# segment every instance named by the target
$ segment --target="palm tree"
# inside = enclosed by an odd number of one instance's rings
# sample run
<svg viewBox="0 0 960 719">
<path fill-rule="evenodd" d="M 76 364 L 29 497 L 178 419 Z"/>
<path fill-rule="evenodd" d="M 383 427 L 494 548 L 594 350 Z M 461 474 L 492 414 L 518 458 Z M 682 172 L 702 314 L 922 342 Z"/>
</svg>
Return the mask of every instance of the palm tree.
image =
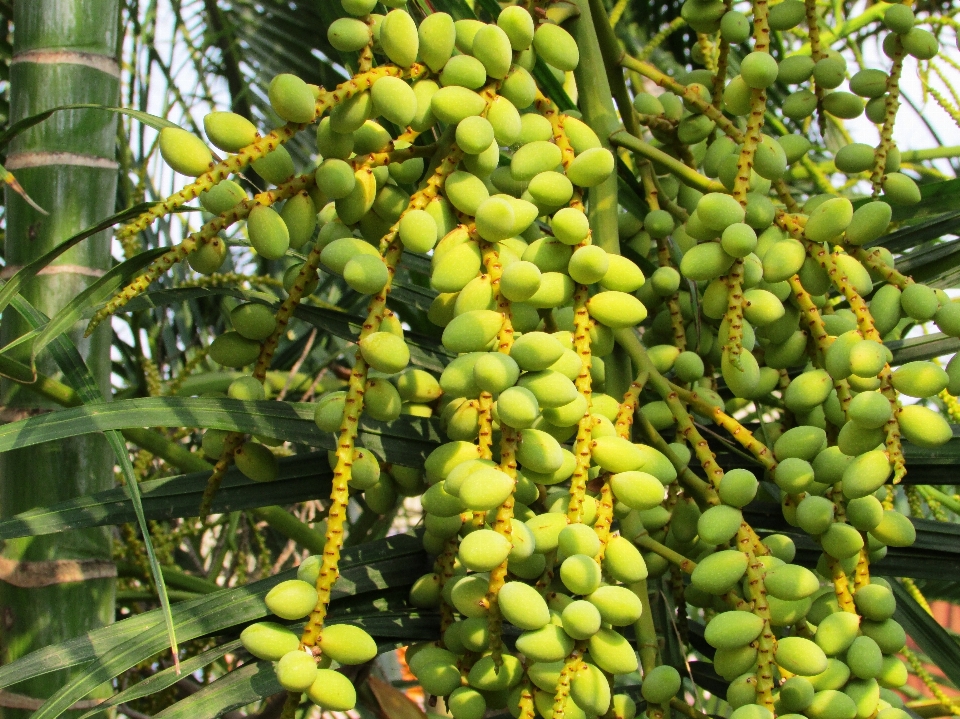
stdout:
<svg viewBox="0 0 960 719">
<path fill-rule="evenodd" d="M 388 422 L 361 415 L 357 441 L 374 459 L 383 479 L 346 497 L 335 455 L 344 435 L 317 430 L 316 399 L 353 386 L 367 361 L 355 346 L 372 298 L 335 272 L 323 272 L 277 340 L 262 377 L 266 398 L 240 402 L 236 371 L 211 359 L 211 344 L 234 326 L 229 314 L 242 302 L 263 303 L 284 313 L 301 263 L 317 260 L 307 244 L 274 261 L 252 252 L 244 223 L 223 223 L 190 201 L 110 243 L 106 230 L 80 242 L 21 288 L 15 271 L 88 227 L 126 223 L 191 182 L 161 161 L 158 134 L 172 123 L 203 138 L 205 112 L 228 109 L 280 138 L 297 128 L 279 117 L 266 89 L 274 76 L 287 72 L 328 91 L 387 58 L 381 53 L 338 51 L 327 38 L 330 25 L 347 15 L 338 2 L 154 0 L 63 4 L 43 1 L 15 5 L 6 165 L 48 218 L 8 191 L 5 210 L 8 290 L 2 288 L 4 404 L 15 423 L 0 429 L 0 532 L 5 558 L 18 561 L 89 560 L 115 562 L 118 579 L 100 578 L 39 588 L 0 583 L 0 605 L 15 621 L 0 625 L 2 712 L 39 708 L 39 719 L 52 719 L 100 695 L 126 716 L 276 716 L 315 711 L 283 692 L 272 663 L 246 653 L 237 636 L 244 627 L 270 616 L 264 597 L 310 556 L 328 554 L 341 519 L 344 541 L 328 621 L 358 624 L 378 641 L 380 658 L 340 670 L 358 690 L 361 716 L 423 716 L 400 691 L 394 647 L 435 641 L 455 614 L 449 605 L 407 601 L 438 575 L 453 572 L 451 544 L 437 543 L 435 512 L 421 536 L 424 459 L 448 438 L 451 411 L 438 423 L 442 402 Z M 713 549 L 677 538 L 683 531 L 709 533 L 696 522 L 717 502 L 718 476 L 742 468 L 768 480 L 739 516 L 761 535 L 796 538 L 796 566 L 810 567 L 828 605 L 844 568 L 818 565 L 819 548 L 798 526 L 793 503 L 803 498 L 774 473 L 777 434 L 792 425 L 822 426 L 832 446 L 846 417 L 799 408 L 783 391 L 811 359 L 818 367 L 830 338 L 882 306 L 880 290 L 861 311 L 861 286 L 832 288 L 814 257 L 801 267 L 797 286 L 767 282 L 747 314 L 777 385 L 759 397 L 746 397 L 720 352 L 720 321 L 730 297 L 717 275 L 711 283 L 679 259 L 697 243 L 687 231 L 657 232 L 657 222 L 687 227 L 699 192 L 743 192 L 696 138 L 738 159 L 748 120 L 712 108 L 736 109 L 713 79 L 718 64 L 729 82 L 754 45 L 728 41 L 743 26 L 750 34 L 749 11 L 720 34 L 688 9 L 723 12 L 722 3 L 686 0 L 691 5 L 575 0 L 519 3 L 571 31 L 581 54 L 575 76 L 536 65 L 542 108 L 578 109 L 601 143 L 617 153 L 616 173 L 584 193 L 596 244 L 644 271 L 648 283 L 636 293 L 651 310 L 640 340 L 625 327 L 603 360 L 605 392 L 634 423 L 634 439 L 658 448 L 680 472 L 664 504 L 642 516 L 618 494 L 614 528 L 641 550 L 650 576 L 629 584 L 644 612 L 633 628 L 644 678 L 660 664 L 685 668 L 683 690 L 669 705 L 691 719 L 728 712 L 742 681 L 728 674 L 703 625 L 722 608 L 704 590 L 703 574 L 686 577 Z M 927 718 L 958 711 L 941 687 L 960 686 L 960 649 L 931 616 L 927 600 L 957 601 L 955 543 L 960 506 L 946 470 L 958 453 L 954 440 L 936 447 L 905 443 L 906 475 L 882 506 L 910 519 L 918 540 L 873 555 L 871 570 L 892 578 L 897 620 L 910 636 L 908 706 Z M 932 290 L 956 287 L 956 181 L 949 174 L 956 147 L 901 150 L 900 163 L 921 186 L 922 202 L 894 209 L 892 230 L 875 241 L 898 270 L 871 265 L 873 281 L 906 290 L 905 273 Z M 820 111 L 817 123 L 779 110 L 797 88 L 781 81 L 768 87 L 764 133 L 817 140 L 783 176 L 789 187 L 773 199 L 792 217 L 811 214 L 828 192 L 855 199 L 872 189 L 866 174 L 838 175 L 837 151 L 864 130 Z M 384 306 L 401 319 L 412 366 L 438 377 L 453 357 L 438 326 L 430 257 L 404 252 Z M 833 39 L 853 72 L 880 56 L 881 14 L 888 6 L 809 5 L 821 23 L 812 30 L 775 29 L 773 57 Z M 926 325 L 899 312 L 883 337 L 893 365 L 944 358 L 960 347 L 947 313 Z M 218 238 L 231 248 L 222 267 L 202 275 L 183 262 L 142 274 L 163 253 L 197 237 Z M 919 63 L 923 91 L 956 119 L 949 55 Z M 492 22 L 504 3 L 419 0 L 406 5 L 418 22 L 435 11 Z M 312 127 L 286 142 L 298 181 L 322 208 L 326 199 L 312 188 L 316 155 Z M 757 308 L 762 300 L 788 317 L 797 355 L 777 374 L 777 352 Z M 267 165 L 256 162 L 233 174 L 247 197 L 279 188 Z M 435 169 L 448 136 L 431 130 L 412 138 L 411 155 Z M 691 383 L 674 363 L 681 349 L 694 347 L 706 362 L 707 381 Z M 126 114 L 87 109 L 63 110 L 25 129 L 16 121 L 71 102 L 126 107 Z M 954 422 L 960 419 L 956 398 L 944 390 L 919 401 Z M 253 442 L 264 465 L 231 464 L 233 440 Z M 918 24 L 943 33 L 952 12 L 917 6 Z M 653 101 L 653 89 L 686 93 L 678 81 L 703 83 L 702 97 Z M 107 307 L 119 310 L 85 339 L 80 321 Z M 561 496 L 544 481 L 529 504 L 541 512 Z M 615 689 L 641 702 L 640 674 L 629 672 Z M 720 275 L 742 290 L 747 270 L 735 262 Z M 811 636 L 817 610 L 794 624 L 799 637 Z M 922 97 L 905 81 L 898 97 L 908 107 Z M 756 600 L 749 588 L 731 585 L 728 600 Z M 370 215 L 354 234 L 390 229 Z M 561 318 L 544 312 L 544 329 L 557 330 Z M 140 277 L 117 308 L 107 302 Z M 603 503 L 603 475 L 587 486 Z M 776 13 L 795 12 L 803 3 L 785 0 Z M 67 15 L 79 23 L 51 39 Z M 825 492 L 842 509 L 841 487 Z M 937 119 L 924 117 L 938 146 Z M 808 296 L 822 279 L 826 284 L 815 302 Z M 98 408 L 98 389 L 115 401 Z M 122 75 L 110 64 L 120 48 Z M 650 719 L 667 713 L 651 701 Z M 851 245 L 844 257 L 868 257 Z M 403 129 L 379 120 L 394 137 Z"/>
</svg>

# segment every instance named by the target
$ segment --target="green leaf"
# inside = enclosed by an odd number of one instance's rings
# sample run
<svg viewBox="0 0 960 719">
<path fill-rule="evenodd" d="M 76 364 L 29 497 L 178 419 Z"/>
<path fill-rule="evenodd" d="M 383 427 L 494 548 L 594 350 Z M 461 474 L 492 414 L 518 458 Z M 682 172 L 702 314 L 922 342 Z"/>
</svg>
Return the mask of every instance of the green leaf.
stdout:
<svg viewBox="0 0 960 719">
<path fill-rule="evenodd" d="M 906 226 L 884 236 L 872 243 L 865 245 L 869 248 L 878 245 L 885 247 L 894 253 L 899 253 L 928 241 L 938 239 L 946 234 L 951 234 L 960 229 L 960 211 L 953 211 L 938 215 L 930 219 Z"/>
<path fill-rule="evenodd" d="M 891 582 L 897 605 L 894 617 L 904 628 L 906 632 L 955 686 L 960 686 L 960 646 L 934 618 L 928 614 L 904 588 L 900 582 Z"/>
<path fill-rule="evenodd" d="M 67 110 L 94 109 L 117 113 L 132 117 L 144 124 L 158 130 L 168 127 L 180 127 L 174 123 L 160 117 L 141 111 L 132 109 L 108 106 L 97 104 L 82 103 L 59 106 L 22 119 L 5 129 L 0 135 L 0 147 L 5 146 L 15 137 L 24 131 L 44 121 L 57 112 Z"/>
<path fill-rule="evenodd" d="M 87 405 L 29 418 L 0 427 L 0 452 L 98 431 L 148 427 L 188 427 L 220 429 L 270 437 L 283 437 L 289 441 L 330 449 L 334 448 L 334 435 L 320 431 L 313 421 L 315 405 L 308 403 L 291 403 L 272 401 L 247 402 L 229 399 L 166 397 L 151 397 L 116 401 L 108 404 Z M 420 466 L 428 453 L 442 442 L 435 420 L 404 416 L 387 424 L 361 418 L 359 434 L 360 445 L 369 449 L 381 459 L 413 467 Z"/>
<path fill-rule="evenodd" d="M 950 337 L 940 332 L 903 340 L 889 341 L 884 344 L 893 353 L 893 360 L 891 364 L 898 365 L 917 360 L 926 360 L 957 352 L 960 348 L 960 338 Z"/>
<path fill-rule="evenodd" d="M 31 367 L 35 369 L 36 359 L 46 346 L 74 325 L 82 316 L 86 309 L 109 300 L 146 266 L 158 257 L 166 252 L 168 248 L 156 248 L 149 251 L 141 253 L 113 268 L 84 290 L 59 311 L 44 327 L 32 344 Z"/>
<path fill-rule="evenodd" d="M 176 663 L 178 654 L 177 642 L 170 610 L 170 604 L 163 576 L 143 511 L 138 484 L 122 435 L 116 431 L 108 431 L 104 434 L 118 460 L 142 536 L 153 580 L 158 593 L 170 648 Z M 100 389 L 75 346 L 65 331 L 67 326 L 62 331 L 49 336 L 48 341 L 51 345 L 51 354 L 86 406 L 102 404 L 104 399 Z M 15 309 L 34 327 L 51 324 L 44 314 L 35 309 L 26 299 L 18 295 L 11 299 Z"/>
<path fill-rule="evenodd" d="M 185 288 L 162 290 L 144 293 L 125 305 L 125 310 L 132 311 L 156 308 L 204 297 L 229 296 L 265 304 L 275 309 L 280 306 L 280 301 L 271 295 L 225 287 L 208 287 L 204 288 Z M 364 319 L 341 311 L 301 305 L 294 310 L 295 317 L 344 340 L 355 342 L 359 335 Z M 404 337 L 410 351 L 412 364 L 427 370 L 441 372 L 453 357 L 436 339 L 408 331 Z M 426 293 L 418 293 L 418 298 L 410 303 L 422 308 L 426 301 Z M 402 295 L 411 300 L 412 294 Z M 410 287 L 410 294 L 415 291 Z"/>
<path fill-rule="evenodd" d="M 332 478 L 325 451 L 295 455 L 279 459 L 279 479 L 269 483 L 258 483 L 247 478 L 234 467 L 229 469 L 212 506 L 212 513 L 224 513 L 276 504 L 285 505 L 329 496 Z M 0 539 L 44 535 L 58 532 L 104 525 L 116 525 L 136 520 L 136 514 L 124 488 L 116 488 L 21 513 L 0 521 Z M 142 482 L 139 486 L 144 516 L 150 520 L 167 520 L 195 515 L 210 474 L 206 471 Z"/>
<path fill-rule="evenodd" d="M 165 631 L 157 609 L 88 633 L 58 645 L 39 649 L 11 664 L 0 667 L 0 688 L 12 685 L 26 678 L 92 661 L 85 671 L 63 687 L 34 714 L 32 719 L 54 719 L 99 685 L 163 650 L 165 646 Z M 345 550 L 341 562 L 341 576 L 331 593 L 335 603 L 370 602 L 357 596 L 365 592 L 382 593 L 386 590 L 409 587 L 430 565 L 418 538 L 410 535 L 400 535 Z M 273 586 L 296 575 L 290 570 L 249 585 L 228 589 L 178 604 L 172 608 L 175 629 L 183 641 L 220 632 L 269 616 L 263 599 Z M 436 632 L 436 616 L 412 614 L 408 625 L 402 619 L 406 614 L 386 616 L 373 602 L 375 616 L 369 624 L 376 638 L 394 640 L 422 634 L 432 621 L 432 631 Z M 338 617 L 355 622 L 358 615 L 349 613 Z M 331 621 L 336 621 L 336 607 L 332 604 Z"/>
<path fill-rule="evenodd" d="M 171 686 L 183 678 L 211 664 L 221 658 L 226 654 L 242 649 L 240 640 L 235 640 L 208 650 L 179 664 L 179 667 L 170 667 L 152 675 L 132 686 L 116 694 L 93 709 L 82 715 L 79 719 L 86 719 L 118 705 L 124 703 L 155 694 Z"/>
<path fill-rule="evenodd" d="M 206 719 L 220 716 L 225 713 L 256 702 L 284 691 L 276 677 L 273 663 L 268 661 L 258 661 L 243 666 L 219 678 L 188 697 L 166 708 L 154 715 L 155 719 Z"/>
<path fill-rule="evenodd" d="M 41 270 L 62 254 L 80 242 L 98 233 L 115 225 L 137 217 L 154 206 L 156 202 L 145 202 L 120 212 L 85 230 L 69 238 L 44 255 L 23 267 L 0 288 L 0 313 L 8 306 L 13 296 L 18 292 L 25 282 L 32 278 Z"/>
</svg>

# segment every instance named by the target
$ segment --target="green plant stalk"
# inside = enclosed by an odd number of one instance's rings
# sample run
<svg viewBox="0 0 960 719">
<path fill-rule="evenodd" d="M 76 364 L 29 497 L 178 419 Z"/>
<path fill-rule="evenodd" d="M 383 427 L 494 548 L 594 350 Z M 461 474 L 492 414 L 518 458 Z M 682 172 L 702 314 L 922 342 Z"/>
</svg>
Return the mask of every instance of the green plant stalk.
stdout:
<svg viewBox="0 0 960 719">
<path fill-rule="evenodd" d="M 7 186 L 5 259 L 8 267 L 28 264 L 67 238 L 99 222 L 113 213 L 118 172 L 115 158 L 117 115 L 90 110 L 69 110 L 20 134 L 8 148 L 6 164 L 26 191 L 49 215 L 36 211 Z M 13 60 L 10 66 L 10 122 L 62 105 L 84 103 L 116 106 L 119 101 L 119 67 L 116 62 L 119 22 L 119 0 L 36 0 L 15 6 Z M 98 579 L 26 590 L 0 582 L 0 605 L 6 611 L 0 633 L 0 664 L 8 664 L 35 649 L 53 644 L 113 622 L 115 579 Z M 8 517 L 28 509 L 113 487 L 113 455 L 102 435 L 91 435 L 0 455 L 0 516 Z M 110 234 L 104 231 L 69 250 L 23 288 L 22 295 L 40 311 L 51 317 L 95 280 L 110 264 Z M 111 559 L 112 542 L 107 527 L 6 541 L 1 554 L 12 561 L 44 561 L 58 559 Z M 106 327 L 84 342 L 75 327 L 70 333 L 99 385 L 109 388 L 111 328 Z M 13 690 L 37 698 L 46 698 L 65 684 L 77 671 L 60 671 L 32 678 Z M 5 407 L 26 412 L 49 409 L 53 404 L 30 394 L 17 392 L 17 384 L 7 380 L 0 389 Z M 28 323 L 13 312 L 5 312 L 0 330 L 0 343 L 7 344 L 30 329 Z M 26 717 L 30 712 L 0 708 L 2 719 Z M 54 366 L 48 358 L 40 367 Z"/>
<path fill-rule="evenodd" d="M 883 17 L 889 5 L 879 3 L 868 8 L 851 20 L 843 22 L 835 29 L 821 32 L 819 39 L 822 46 L 829 47 L 839 39 L 843 39 L 855 33 L 859 30 L 875 22 Z M 813 52 L 809 42 L 803 45 L 795 54 L 800 55 L 809 55 Z"/>
<path fill-rule="evenodd" d="M 128 428 L 120 431 L 126 440 L 147 451 L 186 473 L 195 472 L 208 472 L 214 467 L 203 458 L 154 430 L 143 428 Z M 0 374 L 22 385 L 44 399 L 64 407 L 75 407 L 83 404 L 76 392 L 70 387 L 42 374 L 38 375 L 35 382 L 31 382 L 32 374 L 29 367 L 0 354 Z M 279 506 L 274 505 L 247 510 L 259 520 L 265 521 L 277 532 L 315 553 L 322 551 L 324 536 L 296 518 L 291 513 Z"/>
<path fill-rule="evenodd" d="M 574 73 L 579 95 L 579 105 L 585 122 L 596 132 L 604 147 L 610 148 L 610 138 L 621 126 L 616 112 L 592 15 L 589 0 L 571 0 L 581 13 L 571 23 L 570 30 L 577 43 L 580 53 L 580 61 Z M 615 172 L 602 183 L 588 190 L 588 214 L 593 235 L 593 242 L 611 254 L 619 254 L 619 241 L 617 217 L 617 177 Z"/>
<path fill-rule="evenodd" d="M 654 162 L 661 164 L 682 181 L 689 186 L 705 193 L 716 192 L 728 194 L 727 189 L 719 182 L 706 177 L 689 167 L 679 160 L 639 138 L 623 130 L 619 130 L 610 136 L 610 142 L 614 145 L 626 148 Z"/>
<path fill-rule="evenodd" d="M 901 162 L 918 162 L 926 160 L 951 158 L 960 157 L 960 145 L 955 146 L 946 146 L 917 150 L 910 150 L 901 152 Z"/>
</svg>

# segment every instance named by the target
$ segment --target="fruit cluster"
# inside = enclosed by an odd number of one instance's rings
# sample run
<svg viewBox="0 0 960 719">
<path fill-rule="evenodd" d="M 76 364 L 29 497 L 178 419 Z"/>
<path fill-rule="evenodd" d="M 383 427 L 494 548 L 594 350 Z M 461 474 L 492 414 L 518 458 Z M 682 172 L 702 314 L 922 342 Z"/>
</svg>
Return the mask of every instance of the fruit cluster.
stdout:
<svg viewBox="0 0 960 719">
<path fill-rule="evenodd" d="M 124 230 L 128 236 L 195 196 L 214 217 L 117 296 L 94 320 L 113 313 L 177 260 L 204 274 L 216 271 L 227 253 L 220 231 L 243 220 L 255 252 L 274 261 L 293 249 L 307 258 L 285 271 L 286 298 L 276 313 L 262 304 L 242 304 L 230 313 L 233 330 L 216 337 L 209 355 L 224 366 L 255 369 L 229 386 L 229 397 L 262 400 L 264 375 L 294 308 L 315 289 L 320 269 L 371 299 L 348 382 L 316 402 L 316 425 L 337 437 L 326 549 L 268 595 L 266 604 L 281 620 L 307 619 L 302 635 L 274 622 L 251 625 L 241 638 L 252 655 L 273 661 L 295 707 L 301 692 L 328 710 L 352 709 L 354 689 L 331 665 L 364 663 L 377 654 L 374 640 L 357 627 L 325 624 L 351 492 L 362 492 L 367 506 L 384 513 L 402 496 L 420 496 L 424 512 L 423 544 L 437 563 L 410 591 L 412 605 L 441 614 L 441 636 L 410 649 L 407 661 L 426 693 L 442 696 L 455 719 L 480 719 L 488 709 L 507 707 L 518 718 L 634 717 L 635 700 L 620 688 L 640 669 L 648 716 L 660 717 L 680 700 L 681 673 L 662 663 L 649 602 L 654 579 L 668 581 L 681 625 L 702 610 L 715 673 L 727 681 L 736 719 L 854 719 L 906 717 L 892 691 L 907 679 L 891 587 L 868 571 L 888 548 L 911 545 L 915 528 L 893 508 L 891 484 L 906 474 L 901 438 L 925 448 L 946 443 L 952 430 L 936 410 L 899 400 L 960 391 L 960 363 L 909 362 L 895 369 L 883 338 L 912 323 L 934 322 L 946 334 L 960 337 L 960 304 L 898 272 L 887 249 L 865 249 L 888 231 L 895 208 L 921 199 L 891 139 L 904 58 L 932 58 L 938 45 L 905 5 L 886 6 L 884 48 L 892 69 L 861 69 L 849 78 L 844 56 L 823 46 L 813 0 L 754 1 L 751 17 L 718 0 L 685 0 L 682 17 L 700 34 L 699 56 L 707 66 L 674 78 L 593 38 L 586 2 L 577 21 L 595 59 L 604 54 L 624 130 L 600 137 L 578 110 L 561 110 L 534 79 L 535 68 L 562 83 L 577 69 L 583 47 L 548 15 L 511 4 L 489 23 L 435 12 L 417 23 L 401 2 L 379 16 L 372 0 L 341 0 L 347 15 L 328 27 L 331 46 L 358 57 L 358 73 L 333 91 L 281 74 L 269 86 L 270 103 L 286 125 L 262 137 L 250 122 L 232 113 L 213 112 L 203 120 L 208 140 L 230 156 L 218 164 L 202 140 L 176 128 L 162 130 L 159 150 L 173 170 L 199 179 Z M 403 253 L 427 254 L 435 297 L 428 314 L 450 359 L 439 377 L 412 364 L 401 317 L 385 307 Z M 385 464 L 356 444 L 360 414 L 381 422 L 436 415 L 446 439 L 419 468 Z M 879 126 L 880 144 L 847 143 L 832 156 L 834 170 L 873 194 L 853 204 L 813 159 L 813 114 L 822 128 L 864 114 Z M 202 448 L 218 460 L 204 508 L 230 463 L 258 482 L 277 477 L 271 439 L 209 431 Z M 758 534 L 744 518 L 744 506 L 778 497 L 786 521 L 822 548 L 815 572 L 795 563 L 795 545 L 788 534 Z M 721 468 L 695 422 L 713 421 L 754 456 L 763 473 Z M 299 176 L 283 143 L 316 122 L 316 170 Z M 810 53 L 775 59 L 770 33 L 788 33 L 805 22 Z M 618 170 L 643 190 L 645 211 L 615 214 Z M 249 165 L 275 187 L 252 198 L 228 176 Z M 666 90 L 629 93 L 617 62 Z M 777 83 L 797 87 L 774 112 L 766 92 Z M 754 406 L 763 442 L 741 424 Z M 818 193 L 787 185 L 802 176 Z M 695 456 L 707 479 L 689 467 Z"/>
</svg>

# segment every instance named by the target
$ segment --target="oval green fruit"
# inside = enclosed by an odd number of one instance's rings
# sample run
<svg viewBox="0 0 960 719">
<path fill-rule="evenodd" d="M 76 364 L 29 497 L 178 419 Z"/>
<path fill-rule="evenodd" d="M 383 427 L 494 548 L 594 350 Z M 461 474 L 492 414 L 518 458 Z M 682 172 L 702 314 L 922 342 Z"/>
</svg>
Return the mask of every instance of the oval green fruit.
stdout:
<svg viewBox="0 0 960 719">
<path fill-rule="evenodd" d="M 317 593 L 315 587 L 311 584 L 298 579 L 284 581 L 272 588 L 266 595 L 264 600 L 269 610 L 274 614 L 284 619 L 295 620 L 304 618 L 315 608 L 317 601 Z"/>
<path fill-rule="evenodd" d="M 196 177 L 205 173 L 213 163 L 213 156 L 209 149 L 200 138 L 185 130 L 173 127 L 165 127 L 160 131 L 159 144 L 161 155 L 168 166 L 176 172 L 187 176 Z"/>
</svg>

